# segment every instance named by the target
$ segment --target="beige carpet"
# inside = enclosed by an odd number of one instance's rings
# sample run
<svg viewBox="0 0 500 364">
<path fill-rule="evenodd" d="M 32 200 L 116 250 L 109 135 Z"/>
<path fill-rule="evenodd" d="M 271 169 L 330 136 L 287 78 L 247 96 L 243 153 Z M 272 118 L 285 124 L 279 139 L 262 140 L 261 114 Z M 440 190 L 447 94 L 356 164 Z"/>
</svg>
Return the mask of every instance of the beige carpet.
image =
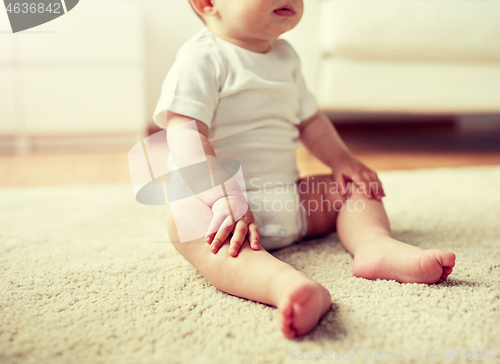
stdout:
<svg viewBox="0 0 500 364">
<path fill-rule="evenodd" d="M 320 353 L 324 359 L 359 351 L 359 361 L 367 361 L 360 351 L 386 356 L 422 354 L 422 361 L 438 350 L 440 360 L 433 362 L 453 362 L 443 358 L 447 350 L 480 350 L 491 357 L 500 349 L 500 167 L 478 167 L 474 168 L 380 172 L 388 196 L 385 201 L 396 237 L 424 248 L 437 247 L 457 253 L 457 267 L 446 283 L 440 285 L 400 284 L 393 281 L 371 281 L 353 277 L 351 273 L 352 258 L 340 245 L 335 235 L 281 250 L 276 255 L 325 285 L 332 294 L 333 307 L 310 335 L 294 341 L 285 340 L 277 329 L 277 312 L 274 308 L 230 296 L 215 289 L 167 244 L 153 242 L 166 240 L 164 208 L 136 204 L 129 185 L 51 187 L 47 188 L 0 188 L 0 363 L 276 363 L 297 362 L 301 353 Z"/>
</svg>

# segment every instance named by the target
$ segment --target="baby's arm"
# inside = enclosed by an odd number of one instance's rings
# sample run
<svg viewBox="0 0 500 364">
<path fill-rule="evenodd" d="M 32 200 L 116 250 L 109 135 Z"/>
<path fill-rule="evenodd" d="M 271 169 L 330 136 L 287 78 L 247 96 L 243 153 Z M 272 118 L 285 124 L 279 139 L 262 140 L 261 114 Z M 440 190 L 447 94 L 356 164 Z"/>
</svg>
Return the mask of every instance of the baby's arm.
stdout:
<svg viewBox="0 0 500 364">
<path fill-rule="evenodd" d="M 375 172 L 370 169 L 352 155 L 333 125 L 323 112 L 318 111 L 314 116 L 304 121 L 298 126 L 300 133 L 300 138 L 302 142 L 309 151 L 321 161 L 331 168 L 334 179 L 339 186 L 341 194 L 345 195 L 347 191 L 346 181 L 352 181 L 364 190 L 363 195 L 369 199 L 374 198 L 380 201 L 385 195 L 382 185 Z M 372 188 L 374 183 L 377 188 Z"/>
<path fill-rule="evenodd" d="M 226 195 L 218 193 L 213 189 L 207 192 L 197 193 L 197 197 L 211 208 L 214 215 L 207 233 L 206 241 L 211 244 L 211 252 L 217 253 L 230 234 L 233 234 L 230 243 L 229 252 L 231 256 L 236 257 L 247 235 L 249 236 L 250 246 L 253 250 L 259 250 L 259 238 L 258 231 L 253 214 L 238 184 L 217 160 L 214 149 L 208 139 L 208 127 L 202 122 L 195 120 L 203 150 L 211 168 L 211 173 L 220 175 L 215 180 L 231 181 L 225 184 Z M 199 162 L 199 156 L 185 140 L 180 141 L 169 135 L 168 128 L 188 122 L 195 119 L 167 111 L 167 139 L 175 162 L 182 160 L 182 164 L 193 164 Z M 190 185 L 197 183 L 198 176 L 183 176 L 186 182 L 195 191 L 200 191 L 199 187 Z M 235 222 L 234 216 L 243 216 Z"/>
</svg>

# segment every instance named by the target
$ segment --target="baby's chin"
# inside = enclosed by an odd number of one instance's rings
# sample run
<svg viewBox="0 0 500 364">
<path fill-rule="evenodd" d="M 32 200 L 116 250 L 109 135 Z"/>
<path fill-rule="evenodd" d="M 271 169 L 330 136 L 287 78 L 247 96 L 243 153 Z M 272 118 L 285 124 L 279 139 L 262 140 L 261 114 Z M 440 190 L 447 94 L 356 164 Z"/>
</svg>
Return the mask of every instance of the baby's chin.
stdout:
<svg viewBox="0 0 500 364">
<path fill-rule="evenodd" d="M 267 40 L 272 40 L 277 39 L 283 34 L 295 28 L 297 24 L 295 21 L 294 23 L 290 23 L 288 24 L 284 23 L 280 24 L 275 24 L 272 26 L 262 30 L 261 33 L 266 35 L 266 36 L 270 38 Z M 257 32 L 253 32 L 254 35 Z"/>
<path fill-rule="evenodd" d="M 289 19 L 289 21 L 277 22 L 276 23 L 274 27 L 273 25 L 273 31 L 277 33 L 278 35 L 279 36 L 293 29 L 298 25 L 299 21 L 295 19 Z"/>
<path fill-rule="evenodd" d="M 270 41 L 278 39 L 281 35 L 293 29 L 297 25 L 298 21 L 290 22 L 283 22 L 277 21 L 265 26 L 254 27 L 250 26 L 245 26 L 236 28 L 226 28 L 222 31 L 227 35 L 229 35 L 233 38 L 248 39 L 253 39 L 258 38 L 264 41 Z"/>
</svg>

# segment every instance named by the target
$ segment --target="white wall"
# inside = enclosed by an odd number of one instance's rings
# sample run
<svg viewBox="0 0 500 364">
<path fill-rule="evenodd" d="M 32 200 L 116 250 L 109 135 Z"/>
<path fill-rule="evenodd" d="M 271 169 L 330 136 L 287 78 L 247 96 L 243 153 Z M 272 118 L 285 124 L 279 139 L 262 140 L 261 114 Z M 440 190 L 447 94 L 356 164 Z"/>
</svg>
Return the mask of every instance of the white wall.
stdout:
<svg viewBox="0 0 500 364">
<path fill-rule="evenodd" d="M 147 108 L 148 115 L 151 120 L 158 99 L 160 95 L 161 87 L 163 81 L 169 69 L 174 61 L 177 50 L 201 28 L 203 24 L 193 12 L 187 0 L 135 0 L 143 3 L 145 8 L 145 38 L 146 66 Z"/>
</svg>

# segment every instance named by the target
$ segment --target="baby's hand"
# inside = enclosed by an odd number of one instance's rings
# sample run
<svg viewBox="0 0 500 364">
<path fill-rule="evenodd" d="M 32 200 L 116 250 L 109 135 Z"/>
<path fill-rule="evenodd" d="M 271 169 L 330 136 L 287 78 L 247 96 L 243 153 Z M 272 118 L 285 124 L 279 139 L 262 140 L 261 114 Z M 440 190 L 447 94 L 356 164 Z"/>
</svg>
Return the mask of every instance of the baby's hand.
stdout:
<svg viewBox="0 0 500 364">
<path fill-rule="evenodd" d="M 250 246 L 253 250 L 259 250 L 259 238 L 258 229 L 255 223 L 255 218 L 244 197 L 227 196 L 234 216 L 242 216 L 234 225 L 232 222 L 232 217 L 228 212 L 228 202 L 225 197 L 221 198 L 215 202 L 211 209 L 214 215 L 209 227 L 206 239 L 208 243 L 211 243 L 211 250 L 214 254 L 218 252 L 220 248 L 232 232 L 232 237 L 230 241 L 229 253 L 232 257 L 236 257 L 239 253 L 241 247 L 247 235 L 249 236 Z M 222 226 L 226 227 L 220 228 Z"/>
<path fill-rule="evenodd" d="M 352 181 L 363 190 L 363 195 L 369 199 L 374 198 L 380 202 L 385 195 L 381 182 L 378 178 L 377 174 L 352 155 L 346 154 L 338 158 L 333 166 L 331 166 L 334 179 L 339 185 L 341 194 L 344 195 L 347 193 L 347 187 L 346 182 Z"/>
</svg>

